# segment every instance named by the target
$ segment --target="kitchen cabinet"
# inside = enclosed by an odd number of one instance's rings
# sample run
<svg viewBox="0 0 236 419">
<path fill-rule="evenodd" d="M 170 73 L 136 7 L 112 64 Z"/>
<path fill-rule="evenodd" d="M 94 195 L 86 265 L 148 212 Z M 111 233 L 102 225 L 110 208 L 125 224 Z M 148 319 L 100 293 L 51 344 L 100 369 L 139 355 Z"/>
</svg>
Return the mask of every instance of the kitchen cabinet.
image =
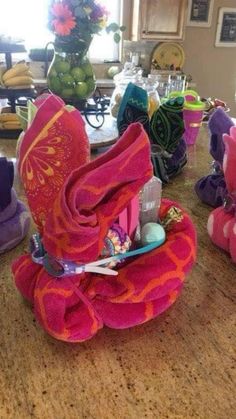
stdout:
<svg viewBox="0 0 236 419">
<path fill-rule="evenodd" d="M 132 0 L 132 30 L 131 37 L 133 41 L 144 40 L 182 40 L 184 35 L 184 30 L 187 4 L 187 0 Z"/>
</svg>

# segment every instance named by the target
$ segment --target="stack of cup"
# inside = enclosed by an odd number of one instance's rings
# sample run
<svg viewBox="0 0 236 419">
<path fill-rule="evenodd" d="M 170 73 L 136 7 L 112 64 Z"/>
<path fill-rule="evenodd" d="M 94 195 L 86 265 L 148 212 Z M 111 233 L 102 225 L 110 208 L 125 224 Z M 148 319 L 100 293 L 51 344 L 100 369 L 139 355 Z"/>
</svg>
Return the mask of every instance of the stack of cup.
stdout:
<svg viewBox="0 0 236 419">
<path fill-rule="evenodd" d="M 179 92 L 183 93 L 185 91 L 186 81 L 186 75 L 182 74 L 169 74 L 168 83 L 168 94 L 170 94 L 172 92 Z"/>
</svg>

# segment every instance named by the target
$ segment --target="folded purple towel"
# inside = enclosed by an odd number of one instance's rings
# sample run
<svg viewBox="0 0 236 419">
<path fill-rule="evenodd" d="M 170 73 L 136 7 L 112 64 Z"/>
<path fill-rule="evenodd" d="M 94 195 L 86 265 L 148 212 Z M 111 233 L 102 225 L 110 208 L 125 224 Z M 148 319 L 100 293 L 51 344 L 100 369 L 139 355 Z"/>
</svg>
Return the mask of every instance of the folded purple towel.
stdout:
<svg viewBox="0 0 236 419">
<path fill-rule="evenodd" d="M 3 157 L 0 157 L 0 211 L 4 210 L 10 203 L 11 201 L 11 189 L 13 185 L 14 175 L 14 167 L 12 162 L 7 161 L 7 159 Z"/>
<path fill-rule="evenodd" d="M 172 156 L 167 162 L 167 173 L 169 177 L 170 178 L 176 175 L 181 172 L 182 168 L 184 167 L 187 162 L 187 148 L 185 140 L 182 137 L 179 141 L 178 145 Z"/>
<path fill-rule="evenodd" d="M 0 223 L 1 223 L 13 217 L 16 212 L 17 208 L 17 198 L 15 190 L 12 188 L 9 195 L 10 195 L 11 199 L 10 202 L 7 207 L 4 208 L 4 210 L 0 211 Z"/>
<path fill-rule="evenodd" d="M 25 236 L 29 230 L 30 222 L 30 216 L 24 204 L 18 200 L 15 190 L 12 188 L 14 177 L 14 165 L 5 158 L 0 158 L 0 254 L 15 247 Z"/>
<path fill-rule="evenodd" d="M 229 135 L 230 127 L 234 125 L 232 121 L 222 108 L 218 108 L 212 115 L 209 121 L 208 126 L 209 131 L 210 135 L 210 153 L 214 159 L 212 166 L 212 173 L 208 175 L 203 177 L 196 183 L 195 187 L 195 191 L 199 198 L 205 203 L 213 207 L 217 207 L 222 205 L 225 197 L 227 194 L 227 190 L 223 172 L 222 167 L 223 158 L 225 149 L 222 137 L 225 132 Z"/>
<path fill-rule="evenodd" d="M 23 240 L 27 233 L 29 229 L 30 223 L 30 218 L 29 213 L 26 209 L 23 203 L 17 200 L 17 205 L 16 210 L 13 216 L 4 221 L 0 223 L 0 254 L 15 247 L 17 245 Z"/>
</svg>

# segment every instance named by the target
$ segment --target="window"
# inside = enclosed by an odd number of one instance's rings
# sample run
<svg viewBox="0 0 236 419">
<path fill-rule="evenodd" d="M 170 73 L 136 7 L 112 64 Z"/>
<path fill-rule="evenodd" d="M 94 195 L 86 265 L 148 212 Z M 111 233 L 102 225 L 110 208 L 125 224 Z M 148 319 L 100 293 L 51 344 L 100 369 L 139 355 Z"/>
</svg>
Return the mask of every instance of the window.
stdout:
<svg viewBox="0 0 236 419">
<path fill-rule="evenodd" d="M 104 34 L 96 36 L 92 42 L 90 49 L 90 55 L 91 61 L 102 62 L 105 60 L 107 61 L 118 60 L 119 58 L 119 44 L 116 44 L 113 40 L 112 34 L 108 34 L 104 33 Z M 120 0 L 102 0 L 101 3 L 103 3 L 110 12 L 109 21 L 112 22 L 120 22 Z"/>
<path fill-rule="evenodd" d="M 25 40 L 25 45 L 28 50 L 31 48 L 44 48 L 49 41 L 53 41 L 53 36 L 47 28 L 47 13 L 48 5 L 50 0 L 4 0 L 1 6 L 0 25 L 0 33 L 15 38 Z M 104 34 L 100 35 L 96 35 L 91 45 L 90 52 L 91 61 L 101 62 L 105 60 L 111 61 L 113 60 L 117 60 L 119 56 L 119 46 L 113 41 L 112 34 L 107 35 L 104 30 Z M 106 6 L 110 13 L 109 21 L 114 21 L 119 22 L 120 18 L 120 0 L 100 0 L 100 2 Z"/>
<path fill-rule="evenodd" d="M 46 43 L 53 39 L 53 35 L 48 30 L 46 26 L 47 24 L 47 9 L 49 0 L 5 0 L 1 6 L 0 29 L 1 33 L 15 38 L 24 39 L 27 49 L 40 47 L 44 47 Z"/>
</svg>

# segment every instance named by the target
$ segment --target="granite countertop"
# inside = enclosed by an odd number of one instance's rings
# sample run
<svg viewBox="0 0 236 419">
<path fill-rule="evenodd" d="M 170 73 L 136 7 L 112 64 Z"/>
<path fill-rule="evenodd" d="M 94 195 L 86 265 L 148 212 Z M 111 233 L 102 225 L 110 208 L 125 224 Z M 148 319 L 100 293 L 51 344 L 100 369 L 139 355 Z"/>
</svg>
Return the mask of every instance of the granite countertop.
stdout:
<svg viewBox="0 0 236 419">
<path fill-rule="evenodd" d="M 68 344 L 55 340 L 46 334 L 36 322 L 30 307 L 20 296 L 14 285 L 10 267 L 13 260 L 27 250 L 30 235 L 15 249 L 1 256 L 0 286 L 1 290 L 0 345 L 1 372 L 0 377 L 0 417 L 6 419 L 27 418 L 68 419 L 80 418 L 99 419 L 143 418 L 156 419 L 188 419 L 192 418 L 209 419 L 226 419 L 234 417 L 235 407 L 235 287 L 236 265 L 232 263 L 228 255 L 212 244 L 207 234 L 206 225 L 210 208 L 199 201 L 193 190 L 196 180 L 209 172 L 211 159 L 208 150 L 207 127 L 203 126 L 196 145 L 188 148 L 188 163 L 181 174 L 163 189 L 163 196 L 179 201 L 188 212 L 196 225 L 198 236 L 198 257 L 196 265 L 187 277 L 182 294 L 171 308 L 156 319 L 132 329 L 122 330 L 102 329 L 92 340 L 79 344 Z M 0 140 L 0 155 L 15 158 L 16 140 Z M 15 184 L 19 197 L 25 200 L 22 188 L 16 178 Z"/>
</svg>

